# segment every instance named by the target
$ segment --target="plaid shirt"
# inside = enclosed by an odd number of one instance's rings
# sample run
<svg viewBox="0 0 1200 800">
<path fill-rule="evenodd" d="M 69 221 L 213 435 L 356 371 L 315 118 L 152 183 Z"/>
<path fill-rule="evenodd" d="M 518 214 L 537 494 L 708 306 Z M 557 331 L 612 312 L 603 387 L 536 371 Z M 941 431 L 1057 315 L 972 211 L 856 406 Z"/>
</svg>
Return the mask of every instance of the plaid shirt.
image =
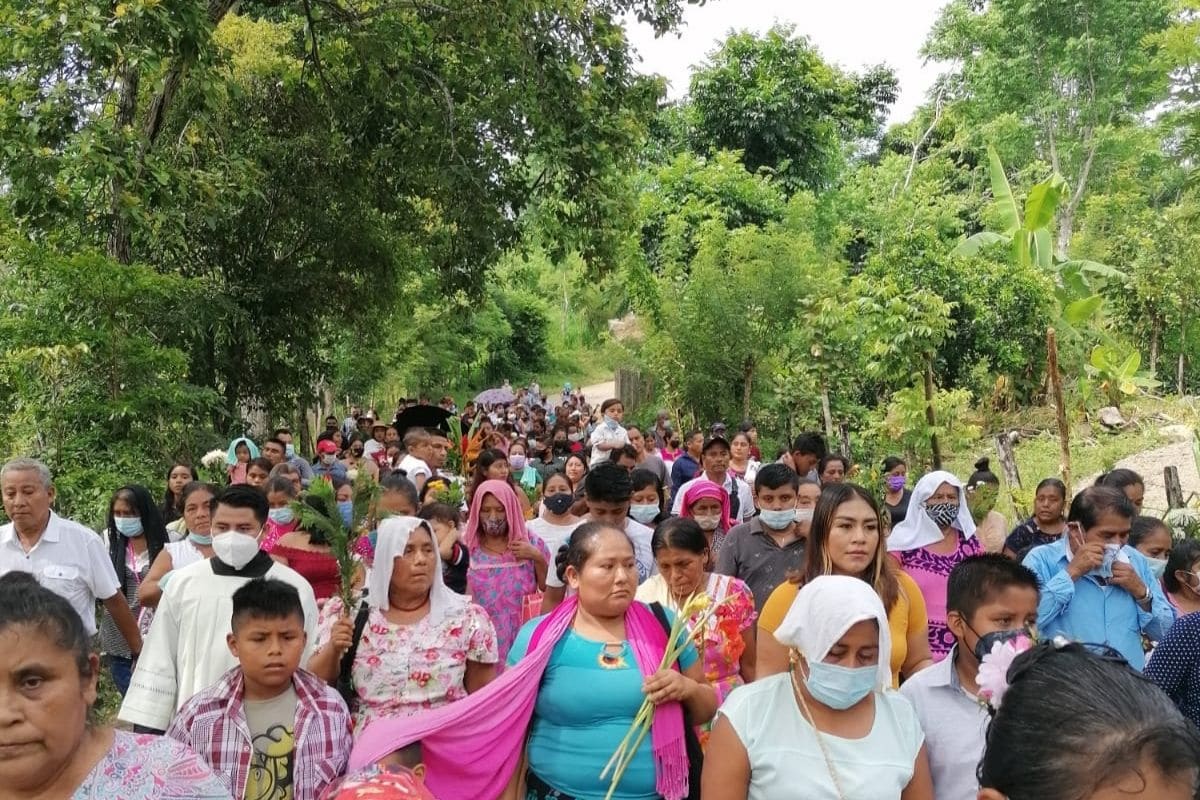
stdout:
<svg viewBox="0 0 1200 800">
<path fill-rule="evenodd" d="M 252 738 L 244 711 L 244 676 L 239 666 L 224 674 L 218 683 L 188 700 L 173 719 L 167 735 L 191 748 L 208 762 L 236 799 L 244 797 L 253 749 Z M 347 707 L 339 694 L 313 674 L 300 668 L 292 678 L 297 695 L 297 705 L 292 762 L 294 800 L 317 800 L 326 787 L 337 780 L 345 770 L 352 745 L 352 721 Z"/>
</svg>

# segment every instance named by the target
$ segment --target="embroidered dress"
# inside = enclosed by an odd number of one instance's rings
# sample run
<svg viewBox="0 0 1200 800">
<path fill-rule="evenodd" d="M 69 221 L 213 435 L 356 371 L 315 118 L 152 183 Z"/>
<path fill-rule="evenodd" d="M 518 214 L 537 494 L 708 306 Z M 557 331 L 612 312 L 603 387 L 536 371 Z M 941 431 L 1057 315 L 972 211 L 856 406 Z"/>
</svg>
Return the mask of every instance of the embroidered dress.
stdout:
<svg viewBox="0 0 1200 800">
<path fill-rule="evenodd" d="M 195 753 L 174 740 L 153 735 L 132 734 L 114 730 L 114 741 L 109 751 L 95 766 L 84 781 L 72 795 L 70 800 L 230 800 L 231 795 L 209 766 Z"/>
<path fill-rule="evenodd" d="M 351 675 L 360 701 L 354 724 L 357 731 L 376 718 L 413 715 L 467 697 L 464 681 L 467 660 L 488 664 L 498 660 L 495 631 L 485 611 L 475 603 L 467 603 L 461 614 L 449 615 L 432 624 L 426 618 L 408 626 L 390 623 L 379 609 L 372 608 L 357 651 Z M 334 623 L 344 614 L 341 599 L 335 596 L 327 602 L 321 613 L 318 625 L 318 649 L 329 644 Z"/>
<path fill-rule="evenodd" d="M 949 653 L 955 642 L 954 637 L 947 625 L 946 594 L 948 577 L 953 568 L 967 558 L 984 552 L 982 545 L 977 537 L 966 537 L 959 531 L 956 549 L 948 554 L 938 554 L 925 547 L 904 551 L 899 554 L 901 564 L 905 572 L 916 582 L 924 598 L 927 612 L 930 650 L 934 662 L 939 662 Z"/>
<path fill-rule="evenodd" d="M 476 546 L 469 552 L 470 564 L 467 579 L 467 595 L 486 611 L 495 628 L 499 662 L 503 662 L 522 624 L 523 598 L 539 591 L 533 561 L 515 558 L 509 551 L 498 555 Z M 545 544 L 535 534 L 528 534 L 529 541 L 544 555 L 548 564 L 553 564 L 554 560 Z"/>
</svg>

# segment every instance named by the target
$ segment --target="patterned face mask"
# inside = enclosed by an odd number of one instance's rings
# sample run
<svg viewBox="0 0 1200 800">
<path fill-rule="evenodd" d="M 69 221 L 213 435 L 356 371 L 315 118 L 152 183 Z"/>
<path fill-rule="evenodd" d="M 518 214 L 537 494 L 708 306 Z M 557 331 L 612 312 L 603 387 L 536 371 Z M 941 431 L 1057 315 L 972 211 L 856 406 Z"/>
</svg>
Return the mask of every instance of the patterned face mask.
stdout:
<svg viewBox="0 0 1200 800">
<path fill-rule="evenodd" d="M 959 511 L 959 504 L 955 502 L 947 503 L 927 504 L 925 507 L 925 512 L 930 519 L 940 528 L 944 529 L 950 525 L 957 519 Z"/>
</svg>

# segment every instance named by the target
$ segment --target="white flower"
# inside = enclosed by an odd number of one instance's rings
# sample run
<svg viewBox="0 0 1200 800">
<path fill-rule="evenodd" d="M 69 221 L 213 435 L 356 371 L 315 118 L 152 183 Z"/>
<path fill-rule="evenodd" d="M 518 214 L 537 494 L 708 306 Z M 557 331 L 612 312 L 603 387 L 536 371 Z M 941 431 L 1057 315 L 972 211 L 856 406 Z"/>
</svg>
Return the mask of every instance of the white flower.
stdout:
<svg viewBox="0 0 1200 800">
<path fill-rule="evenodd" d="M 352 482 L 356 480 L 358 476 L 359 472 L 356 468 L 352 468 L 347 470 L 347 476 L 348 480 Z"/>
<path fill-rule="evenodd" d="M 201 464 L 205 467 L 210 469 L 219 467 L 225 463 L 227 456 L 226 452 L 219 449 L 214 449 L 205 454 L 201 459 Z"/>
</svg>

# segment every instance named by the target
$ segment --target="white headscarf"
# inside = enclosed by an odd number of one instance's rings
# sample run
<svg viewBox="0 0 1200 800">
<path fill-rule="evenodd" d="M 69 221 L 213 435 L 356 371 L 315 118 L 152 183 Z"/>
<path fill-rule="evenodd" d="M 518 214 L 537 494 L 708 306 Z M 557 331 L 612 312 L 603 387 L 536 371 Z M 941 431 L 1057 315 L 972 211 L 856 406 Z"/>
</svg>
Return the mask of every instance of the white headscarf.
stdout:
<svg viewBox="0 0 1200 800">
<path fill-rule="evenodd" d="M 953 474 L 946 471 L 934 471 L 923 476 L 913 489 L 905 519 L 893 528 L 887 539 L 887 549 L 893 552 L 915 550 L 943 539 L 943 533 L 925 511 L 925 504 L 943 482 L 956 488 L 959 498 L 959 511 L 954 526 L 968 538 L 975 535 L 976 527 L 970 512 L 963 483 Z"/>
<path fill-rule="evenodd" d="M 428 532 L 433 542 L 434 563 L 430 595 L 430 610 L 427 618 L 430 623 L 435 623 L 466 606 L 466 599 L 445 585 L 437 539 L 428 522 L 414 517 L 397 517 L 393 516 L 380 521 L 376 543 L 374 563 L 367 582 L 368 593 L 367 600 L 372 607 L 384 611 L 388 610 L 389 588 L 393 572 L 395 558 L 402 556 L 412 532 L 421 526 Z"/>
<path fill-rule="evenodd" d="M 879 630 L 879 652 L 877 688 L 890 688 L 892 684 L 890 631 L 886 613 L 881 600 L 872 586 L 859 578 L 834 575 L 825 575 L 812 579 L 802 587 L 775 634 L 776 639 L 786 646 L 795 648 L 810 662 L 822 662 L 829 652 L 853 625 L 864 620 L 876 620 Z"/>
</svg>

